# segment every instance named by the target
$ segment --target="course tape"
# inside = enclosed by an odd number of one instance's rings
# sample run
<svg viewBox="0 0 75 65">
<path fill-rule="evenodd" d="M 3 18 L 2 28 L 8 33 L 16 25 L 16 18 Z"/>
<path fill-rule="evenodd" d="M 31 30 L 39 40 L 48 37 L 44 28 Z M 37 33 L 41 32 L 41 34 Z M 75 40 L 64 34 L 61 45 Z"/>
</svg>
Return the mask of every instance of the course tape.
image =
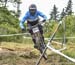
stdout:
<svg viewBox="0 0 75 65">
<path fill-rule="evenodd" d="M 26 35 L 31 35 L 28 33 L 20 33 L 16 34 L 10 34 L 4 35 L 0 35 L 0 37 L 3 37 L 14 36 Z"/>
<path fill-rule="evenodd" d="M 30 35 L 29 33 L 19 33 L 17 34 L 10 34 L 4 35 L 0 35 L 0 37 L 4 37 L 15 36 L 19 36 L 24 35 L 24 36 L 22 37 L 27 38 L 25 35 Z M 64 37 L 67 39 L 75 39 L 75 37 Z M 56 37 L 56 38 L 53 39 L 64 39 L 61 37 L 59 38 Z M 47 40 L 50 38 L 45 38 Z M 29 40 L 30 38 L 28 36 Z"/>
</svg>

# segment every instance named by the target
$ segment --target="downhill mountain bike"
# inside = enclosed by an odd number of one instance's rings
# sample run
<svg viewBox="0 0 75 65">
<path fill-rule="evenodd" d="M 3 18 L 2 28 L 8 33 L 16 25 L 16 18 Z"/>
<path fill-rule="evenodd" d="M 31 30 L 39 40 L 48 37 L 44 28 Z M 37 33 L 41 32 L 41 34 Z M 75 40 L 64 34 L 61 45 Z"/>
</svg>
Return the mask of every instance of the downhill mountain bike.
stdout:
<svg viewBox="0 0 75 65">
<path fill-rule="evenodd" d="M 40 25 L 42 24 L 40 23 L 37 24 L 33 26 L 30 26 L 29 29 L 31 29 L 33 33 L 32 38 L 35 39 L 36 43 L 35 41 L 34 47 L 39 50 L 42 55 L 44 48 L 45 50 L 46 45 L 44 41 L 43 36 L 40 32 L 39 28 L 39 24 Z M 47 57 L 46 52 L 43 56 L 43 57 L 46 61 Z"/>
</svg>

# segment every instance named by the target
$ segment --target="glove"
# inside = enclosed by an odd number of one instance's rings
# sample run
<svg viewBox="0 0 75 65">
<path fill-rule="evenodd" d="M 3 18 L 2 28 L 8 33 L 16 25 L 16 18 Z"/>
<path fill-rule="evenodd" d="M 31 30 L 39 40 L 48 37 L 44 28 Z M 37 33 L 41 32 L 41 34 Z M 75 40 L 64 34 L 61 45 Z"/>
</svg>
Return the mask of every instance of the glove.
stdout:
<svg viewBox="0 0 75 65">
<path fill-rule="evenodd" d="M 43 27 L 45 24 L 46 23 L 42 23 L 41 26 Z"/>
<path fill-rule="evenodd" d="M 26 31 L 26 29 L 24 27 L 22 30 L 22 33 L 25 33 Z"/>
<path fill-rule="evenodd" d="M 43 23 L 40 25 L 44 26 L 46 19 L 42 20 Z"/>
</svg>

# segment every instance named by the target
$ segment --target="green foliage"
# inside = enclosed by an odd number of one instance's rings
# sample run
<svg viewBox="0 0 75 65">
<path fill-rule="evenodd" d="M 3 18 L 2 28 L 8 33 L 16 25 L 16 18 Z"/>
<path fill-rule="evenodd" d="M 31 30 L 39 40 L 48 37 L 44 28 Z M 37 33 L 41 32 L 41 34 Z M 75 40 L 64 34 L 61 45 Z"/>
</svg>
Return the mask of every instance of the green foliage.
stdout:
<svg viewBox="0 0 75 65">
<path fill-rule="evenodd" d="M 56 37 L 62 37 L 64 33 L 65 32 L 66 37 L 70 37 L 71 35 L 71 37 L 75 36 L 75 16 L 74 15 L 71 15 L 64 17 L 62 21 L 63 21 L 62 25 L 60 26 L 56 34 Z M 50 37 L 53 33 L 57 27 L 58 23 L 59 22 L 54 21 L 50 20 L 52 21 L 46 23 L 44 30 L 45 30 L 45 35 L 44 36 L 46 37 Z M 65 25 L 65 31 L 64 29 L 64 23 Z"/>
<path fill-rule="evenodd" d="M 6 8 L 2 7 L 0 7 L 0 33 L 1 35 L 6 34 L 10 34 L 19 33 L 20 31 L 19 25 L 19 21 L 18 18 L 17 18 L 10 13 L 12 12 L 9 12 Z M 0 37 L 0 41 L 5 41 L 3 40 L 7 41 L 5 40 L 10 41 L 15 40 L 16 42 L 19 38 L 20 40 L 20 37 L 14 37 L 16 38 L 12 37 L 13 38 L 7 37 L 2 37 L 4 38 Z"/>
<path fill-rule="evenodd" d="M 61 21 L 64 17 L 65 15 L 66 17 L 66 13 L 64 9 L 64 7 L 60 15 L 60 19 Z"/>
<path fill-rule="evenodd" d="M 71 15 L 72 13 L 72 0 L 69 0 L 68 4 L 66 8 L 66 13 L 67 15 Z"/>
<path fill-rule="evenodd" d="M 5 8 L 0 8 L 0 29 L 4 28 L 8 30 L 12 29 L 13 30 L 14 30 L 17 29 L 15 30 L 19 29 L 19 21 L 15 16 L 11 15 L 11 13 Z M 14 31 L 10 33 L 16 32 Z M 2 34 L 4 33 L 2 32 L 1 30 Z M 17 32 L 18 32 L 18 31 L 17 30 Z"/>
<path fill-rule="evenodd" d="M 66 17 L 65 16 L 64 22 L 65 20 L 66 28 L 66 35 L 69 36 L 75 36 L 75 16 L 74 15 L 70 15 Z"/>
<path fill-rule="evenodd" d="M 49 18 L 52 20 L 57 20 L 58 18 L 58 10 L 55 4 L 54 6 L 51 13 L 50 14 L 51 17 Z"/>
<path fill-rule="evenodd" d="M 50 21 L 45 23 L 44 30 L 44 36 L 46 37 L 50 37 L 54 30 L 53 29 L 56 22 L 53 20 Z"/>
</svg>

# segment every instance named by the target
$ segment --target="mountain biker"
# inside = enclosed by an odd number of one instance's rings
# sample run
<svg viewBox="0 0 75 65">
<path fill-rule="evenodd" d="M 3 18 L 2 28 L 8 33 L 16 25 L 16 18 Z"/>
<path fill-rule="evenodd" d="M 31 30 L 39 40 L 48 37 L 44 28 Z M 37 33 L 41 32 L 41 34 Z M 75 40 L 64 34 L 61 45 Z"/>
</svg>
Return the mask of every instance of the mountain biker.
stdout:
<svg viewBox="0 0 75 65">
<path fill-rule="evenodd" d="M 43 18 L 42 22 L 45 22 L 47 18 L 42 12 L 38 11 L 36 5 L 35 4 L 31 4 L 29 7 L 29 11 L 27 11 L 23 18 L 20 22 L 20 26 L 23 32 L 24 30 L 25 32 L 24 22 L 27 21 L 28 26 L 32 26 L 37 24 L 39 21 L 39 16 Z M 39 25 L 39 29 L 42 36 L 44 42 L 44 39 L 42 27 L 43 26 Z M 36 42 L 34 38 L 32 37 L 32 39 L 34 43 L 34 48 L 38 48 L 36 46 Z M 33 31 L 31 30 L 29 30 L 29 32 L 32 36 L 33 34 Z"/>
</svg>

